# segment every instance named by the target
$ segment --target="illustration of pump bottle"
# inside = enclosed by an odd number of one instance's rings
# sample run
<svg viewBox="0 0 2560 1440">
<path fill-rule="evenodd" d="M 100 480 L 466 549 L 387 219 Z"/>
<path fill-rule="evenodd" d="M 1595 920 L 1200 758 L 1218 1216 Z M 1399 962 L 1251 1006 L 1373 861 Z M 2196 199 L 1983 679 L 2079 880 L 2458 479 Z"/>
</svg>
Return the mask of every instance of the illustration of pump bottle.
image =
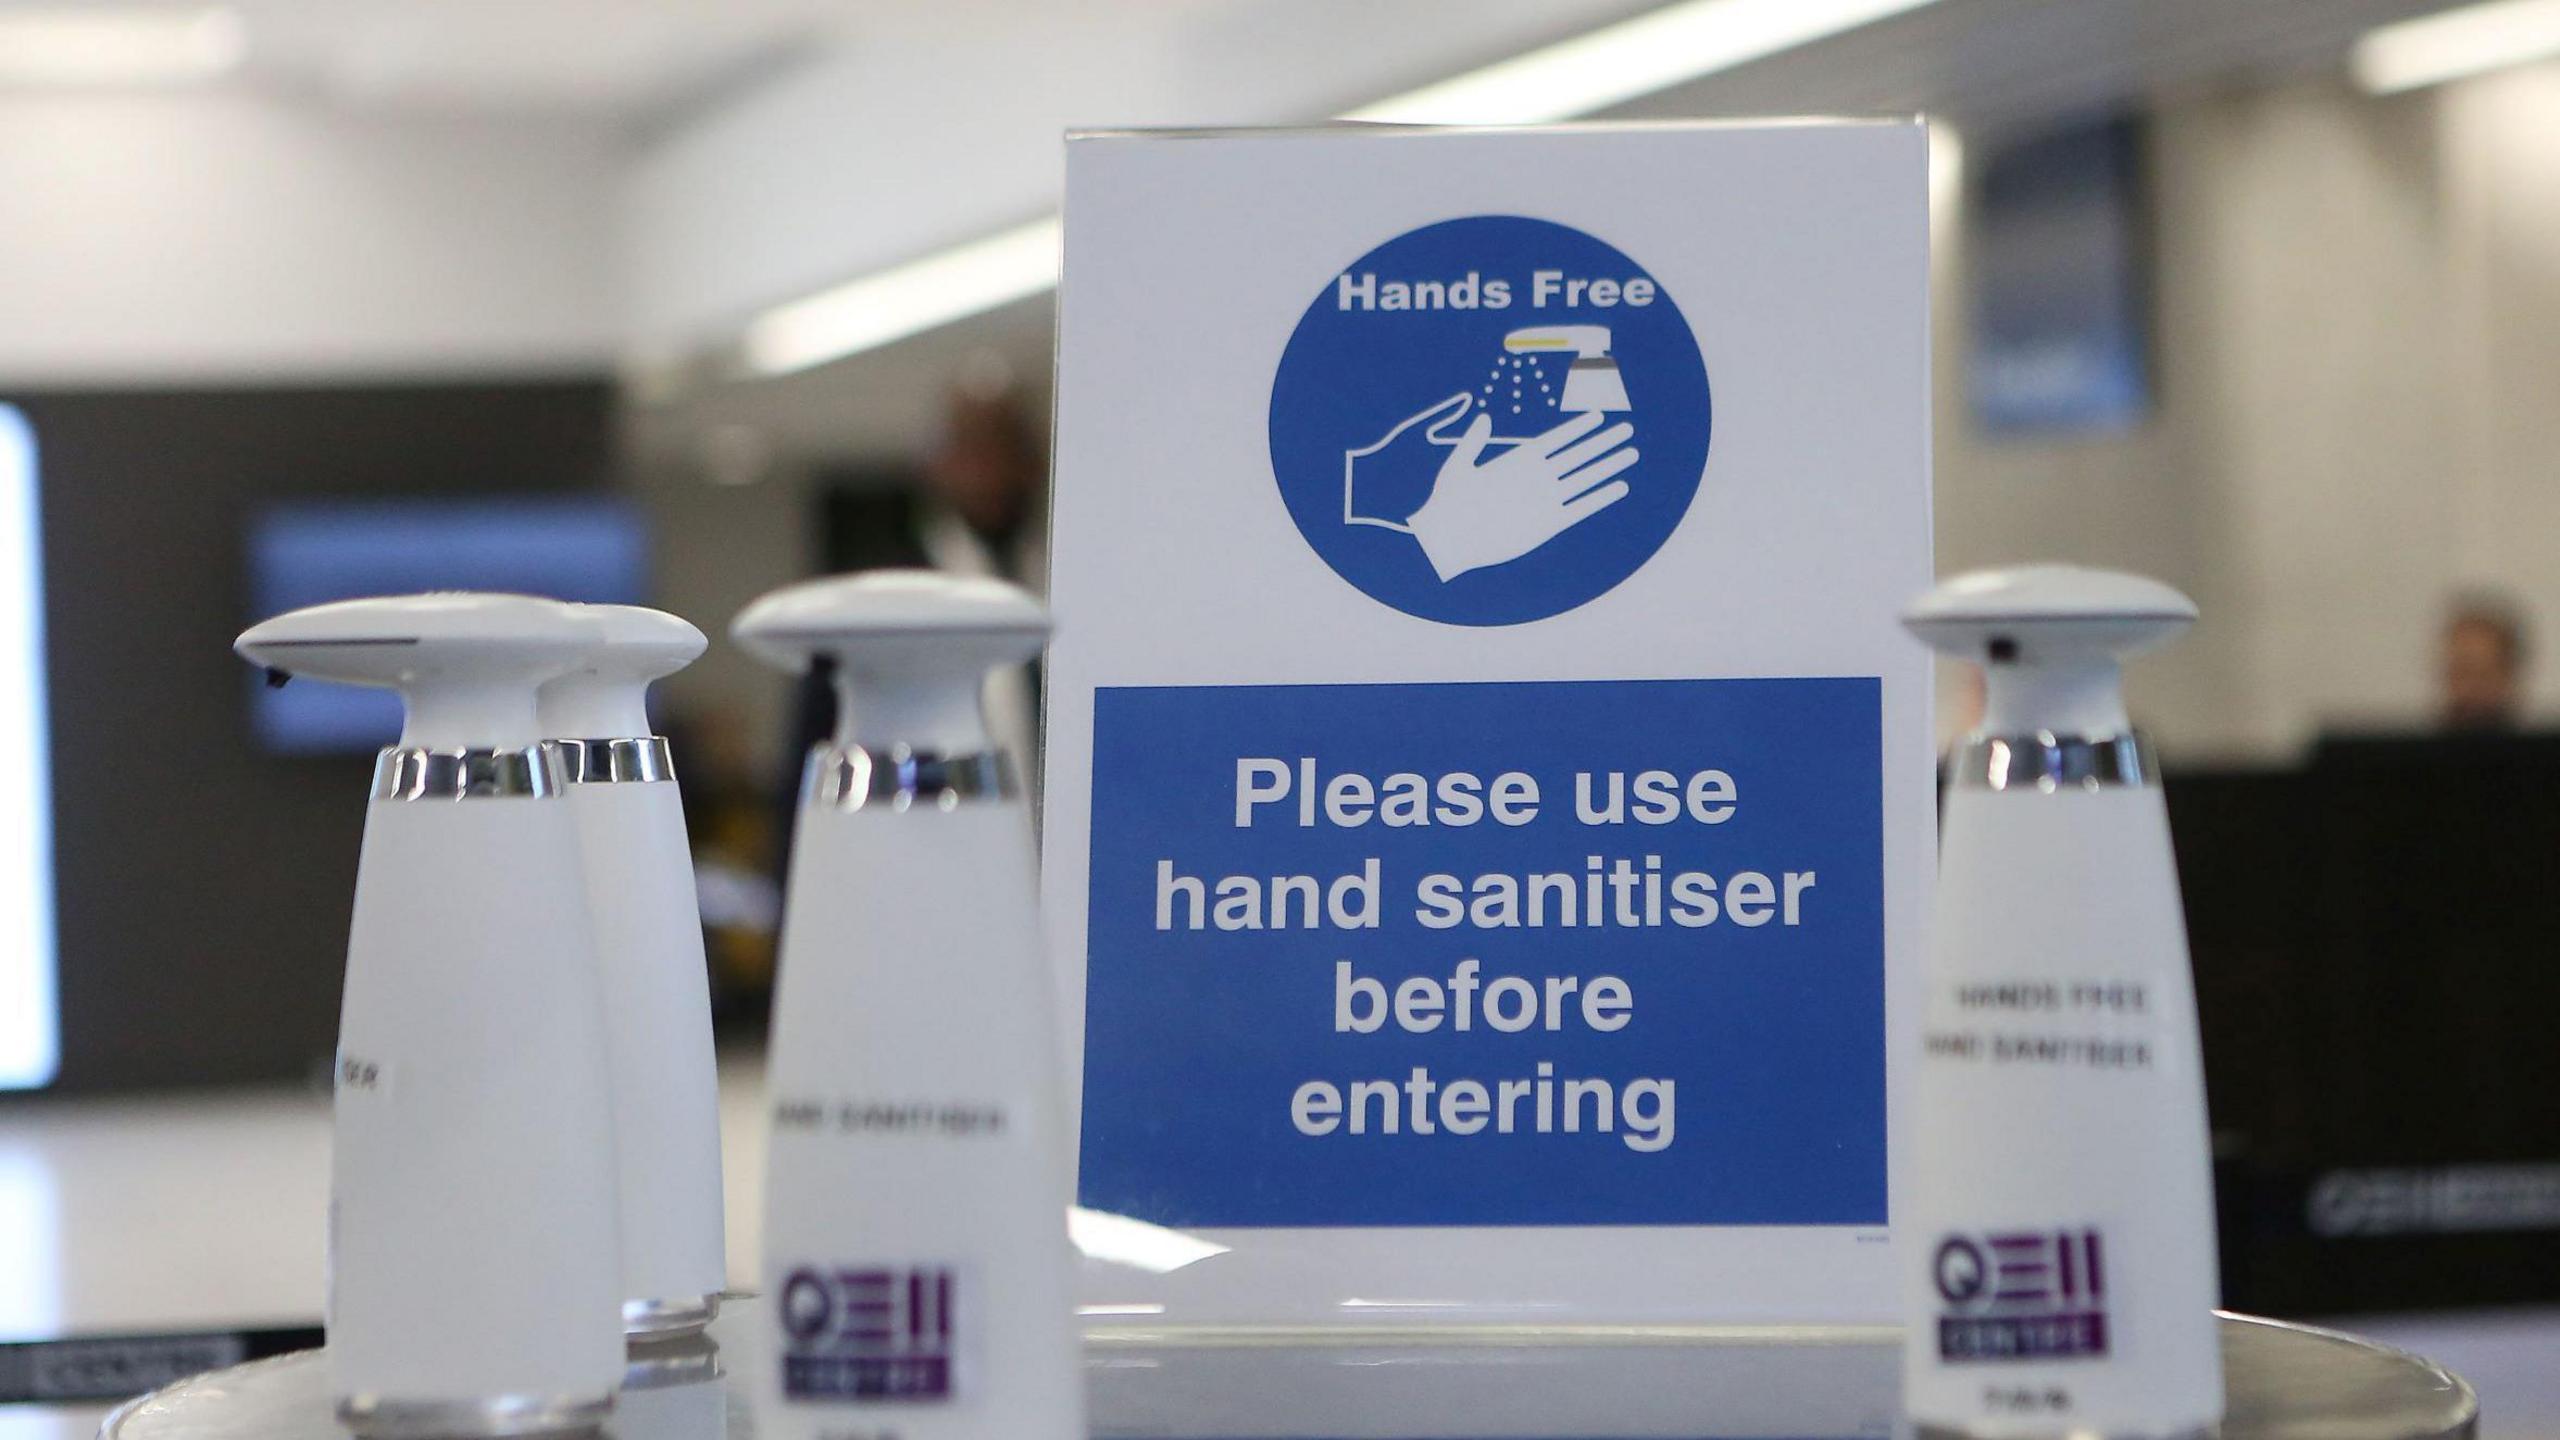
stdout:
<svg viewBox="0 0 2560 1440">
<path fill-rule="evenodd" d="M 1049 626 L 1035 599 L 1003 582 L 895 571 L 803 583 L 766 595 L 738 617 L 732 633 L 749 650 L 795 671 L 828 663 L 839 693 L 838 730 L 810 756 L 794 837 L 772 1031 L 763 1286 L 775 1331 L 757 1380 L 795 1433 L 894 1432 L 906 1440 L 1075 1440 L 1083 1435 L 1079 1358 L 1072 1306 L 1059 1048 L 1037 908 L 1031 828 L 1011 760 L 991 746 L 979 699 L 988 672 L 1036 656 Z"/>
<path fill-rule="evenodd" d="M 1558 324 L 1517 328 L 1504 334 L 1503 348 L 1513 391 L 1527 401 L 1526 385 L 1539 385 L 1538 404 L 1512 403 L 1507 424 L 1498 381 L 1485 387 L 1485 413 L 1495 417 L 1498 443 L 1519 444 L 1563 418 L 1588 412 L 1613 413 L 1630 411 L 1631 405 L 1617 361 L 1611 354 L 1612 335 L 1609 327 L 1589 324 Z M 1557 387 L 1542 368 L 1530 369 L 1550 355 L 1570 357 Z"/>
<path fill-rule="evenodd" d="M 587 1429 L 606 1415 L 623 1370 L 614 1134 L 596 950 L 565 779 L 537 717 L 536 689 L 587 656 L 599 632 L 575 607 L 522 595 L 429 594 L 344 601 L 290 612 L 250 628 L 234 647 L 278 682 L 291 675 L 398 689 L 407 707 L 402 735 L 377 758 L 357 877 L 336 1062 L 327 1348 L 340 1418 L 361 1435 L 383 1437 L 522 1435 Z"/>
<path fill-rule="evenodd" d="M 676 616 L 636 606 L 581 606 L 598 637 L 574 669 L 540 687 L 539 720 L 563 761 L 569 806 L 577 826 L 599 956 L 618 1149 L 624 1327 L 633 1336 L 663 1336 L 699 1329 L 714 1317 L 727 1279 L 717 1085 L 704 943 L 682 806 L 668 743 L 650 728 L 645 699 L 649 684 L 690 664 L 706 646 L 700 630 Z"/>
<path fill-rule="evenodd" d="M 1906 1251 L 1906 1408 L 1920 1428 L 1984 1437 L 2193 1435 L 2222 1416 L 2215 1231 L 2199 1042 L 2184 923 L 2156 761 L 2126 716 L 2118 662 L 2181 633 L 2197 614 L 2184 595 L 2142 577 L 2060 566 L 2033 566 L 1968 574 L 1941 585 L 1906 610 L 1906 626 L 1939 651 L 1983 666 L 1986 716 L 1956 751 L 1945 800 L 1940 878 L 1916 1072 L 1914 1171 L 1897 1229 Z"/>
</svg>

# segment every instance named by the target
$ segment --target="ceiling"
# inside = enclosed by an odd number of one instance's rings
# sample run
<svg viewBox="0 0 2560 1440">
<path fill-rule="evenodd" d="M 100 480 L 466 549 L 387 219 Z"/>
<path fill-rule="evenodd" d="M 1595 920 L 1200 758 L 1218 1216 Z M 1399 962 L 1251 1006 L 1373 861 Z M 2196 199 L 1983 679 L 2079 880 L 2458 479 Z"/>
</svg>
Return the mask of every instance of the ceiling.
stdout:
<svg viewBox="0 0 2560 1440">
<path fill-rule="evenodd" d="M 247 49 L 225 81 L 357 110 L 567 115 L 625 126 L 639 164 L 785 96 L 839 151 L 812 164 L 886 167 L 843 137 L 867 132 L 876 151 L 945 145 L 920 164 L 932 182 L 885 209 L 867 196 L 775 223 L 858 272 L 865 239 L 906 254 L 990 223 L 956 219 L 930 239 L 886 238 L 921 207 L 1015 221 L 1055 205 L 1055 133 L 1064 123 L 1305 123 L 1651 8 L 1648 0 L 212 0 L 238 18 Z M 2187 89 L 2339 67 L 2351 41 L 2377 23 L 2446 7 L 2446 0 L 1940 0 L 1887 20 L 1642 99 L 1608 113 L 1632 117 L 1828 112 L 1935 112 L 1974 139 Z M 941 376 L 973 352 L 996 350 L 1029 382 L 1047 378 L 1048 305 L 1033 300 L 796 377 L 691 386 L 677 402 L 644 408 L 639 431 L 662 453 L 680 453 L 720 426 L 753 428 L 783 454 L 910 446 L 930 430 Z M 78 10 L 81 0 L 0 0 L 0 13 Z M 808 194 L 810 174 L 781 171 L 767 195 Z M 715 261 L 747 247 L 715 229 L 703 241 Z"/>
<path fill-rule="evenodd" d="M 1035 0 L 211 0 L 241 19 L 248 42 L 243 81 L 316 92 L 356 106 L 571 110 L 647 120 L 683 110 L 767 70 L 838 47 L 924 47 L 1062 17 L 1094 33 L 1167 37 L 1188 46 L 1269 45 L 1274 63 L 1302 63 L 1285 30 L 1328 29 L 1365 54 L 1388 44 L 1403 52 L 1392 67 L 1420 83 L 1525 46 L 1542 28 L 1558 36 L 1650 7 L 1642 0 L 1547 0 L 1544 24 L 1521 25 L 1518 6 L 1414 0 L 1346 4 L 1339 0 L 1075 0 L 1063 11 Z M 2334 64 L 2358 33 L 2380 22 L 2446 7 L 2446 0 L 1947 0 L 1624 108 L 1627 114 L 1693 114 L 1705 109 L 1940 109 L 1969 121 L 2018 119 L 2220 75 Z M 0 14 L 133 8 L 68 0 L 0 0 Z M 1328 76 L 1307 74 L 1303 88 L 1339 106 L 1359 97 L 1327 94 Z M 996 89 L 1007 77 L 989 72 L 953 80 Z M 139 9 L 205 9 L 178 0 L 150 0 Z M 1397 14 L 1426 16 L 1427 26 L 1393 25 Z"/>
<path fill-rule="evenodd" d="M 457 112 L 565 112 L 645 124 L 673 119 L 800 58 L 842 45 L 896 45 L 908 37 L 968 33 L 1024 11 L 1020 0 L 138 0 L 0 0 L 0 13 L 195 12 L 216 8 L 236 18 L 247 46 L 229 82 L 319 98 L 351 108 Z M 1177 23 L 1190 12 L 1217 8 L 1218 0 L 1073 0 L 1095 19 L 1142 13 L 1156 23 Z"/>
<path fill-rule="evenodd" d="M 1775 111 L 1926 111 L 1942 116 L 1976 138 L 2200 85 L 2261 80 L 2316 69 L 2343 70 L 2345 54 L 2357 37 L 2378 24 L 2449 7 L 2450 0 L 1943 0 L 1849 33 L 1651 97 L 1613 114 L 1651 117 Z"/>
<path fill-rule="evenodd" d="M 2257 81 L 2340 67 L 2352 41 L 2376 24 L 2445 7 L 2445 0 L 1941 0 L 1933 5 L 1621 107 L 1612 116 L 1650 118 L 1761 113 L 1933 113 L 1976 140 L 2196 87 Z M 1045 393 L 1050 353 L 1050 310 L 1043 300 L 1026 302 L 801 375 L 696 389 L 679 403 L 641 414 L 638 433 L 661 455 L 681 457 L 707 425 L 745 426 L 767 437 L 777 453 L 915 445 L 931 435 L 943 377 L 974 352 L 1000 353 L 1037 393 Z M 1452 60 L 1444 74 L 1475 61 Z"/>
<path fill-rule="evenodd" d="M 852 7 L 806 0 L 662 0 L 645 4 L 598 0 L 442 0 L 403 4 L 394 0 L 221 0 L 217 8 L 238 20 L 242 57 L 223 82 L 309 96 L 354 108 L 570 111 L 638 119 L 686 103 L 798 44 L 808 43 L 846 24 Z M 0 15 L 177 14 L 216 7 L 158 1 L 142 6 L 67 3 L 63 0 L 0 0 Z"/>
</svg>

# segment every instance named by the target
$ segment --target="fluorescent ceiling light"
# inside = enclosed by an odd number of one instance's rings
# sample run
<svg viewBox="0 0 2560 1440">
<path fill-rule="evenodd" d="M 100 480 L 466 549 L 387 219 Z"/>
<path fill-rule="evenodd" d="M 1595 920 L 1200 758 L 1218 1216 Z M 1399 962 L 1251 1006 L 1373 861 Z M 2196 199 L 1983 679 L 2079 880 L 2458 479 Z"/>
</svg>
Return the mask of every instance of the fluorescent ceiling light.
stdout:
<svg viewBox="0 0 2560 1440">
<path fill-rule="evenodd" d="M 1683 0 L 1642 15 L 1343 114 L 1343 120 L 1415 124 L 1506 124 L 1547 122 L 1583 115 L 1923 6 L 1935 0 Z M 813 368 L 1055 287 L 1061 258 L 1062 222 L 1053 215 L 767 310 L 750 324 L 741 344 L 748 369 L 768 377 Z"/>
<path fill-rule="evenodd" d="M 0 774 L 9 777 L 0 787 L 0 1090 L 42 1087 L 56 1074 L 58 1051 L 50 785 L 37 456 L 34 438 L 19 411 L 0 405 Z"/>
<path fill-rule="evenodd" d="M 751 323 L 742 340 L 743 355 L 749 368 L 762 375 L 784 375 L 876 347 L 1052 288 L 1058 280 L 1062 246 L 1062 222 L 1055 214 L 881 271 L 764 312 Z"/>
<path fill-rule="evenodd" d="M 83 86 L 180 83 L 211 78 L 236 67 L 246 52 L 245 33 L 239 17 L 229 10 L 99 7 L 0 10 L 0 84 Z"/>
<path fill-rule="evenodd" d="M 2365 34 L 2352 49 L 2349 67 L 2357 83 L 2369 93 L 2386 94 L 2435 84 L 2515 64 L 2560 55 L 2560 0 L 2493 0 L 2379 27 Z"/>
<path fill-rule="evenodd" d="M 1928 0 L 1687 0 L 1344 114 L 1348 120 L 1414 124 L 1500 124 L 1549 122 L 1585 115 L 1932 3 Z"/>
</svg>

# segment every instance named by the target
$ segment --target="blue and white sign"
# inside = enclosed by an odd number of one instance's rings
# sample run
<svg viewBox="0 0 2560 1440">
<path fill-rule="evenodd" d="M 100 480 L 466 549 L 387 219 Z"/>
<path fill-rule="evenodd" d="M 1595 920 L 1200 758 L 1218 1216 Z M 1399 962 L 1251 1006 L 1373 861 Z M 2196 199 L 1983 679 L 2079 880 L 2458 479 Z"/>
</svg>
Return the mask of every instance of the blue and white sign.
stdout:
<svg viewBox="0 0 2560 1440">
<path fill-rule="evenodd" d="M 1928 665 L 1893 617 L 1929 580 L 1925 141 L 1916 125 L 1804 124 L 1095 136 L 1071 142 L 1053 542 L 1043 881 L 1072 1022 L 1087 1303 L 1203 1322 L 1439 1318 L 1870 1319 L 1893 1313 L 1894 1084 L 1933 857 Z"/>
<path fill-rule="evenodd" d="M 1082 1204 L 1179 1226 L 1870 1225 L 1886 1222 L 1878 684 L 1871 678 L 1402 685 L 1115 687 L 1098 692 L 1089 944 L 1100 963 L 1089 974 Z M 1165 1037 L 1166 1016 L 1185 1016 L 1201 1043 Z"/>
<path fill-rule="evenodd" d="M 1282 355 L 1271 389 L 1270 460 L 1281 494 L 1306 542 L 1344 579 L 1382 603 L 1423 618 L 1473 625 L 1506 625 L 1544 618 L 1589 602 L 1624 581 L 1656 553 L 1686 515 L 1707 458 L 1712 410 L 1705 367 L 1688 321 L 1654 276 L 1612 246 L 1565 225 L 1512 215 L 1442 220 L 1394 238 L 1345 267 L 1315 296 Z"/>
</svg>

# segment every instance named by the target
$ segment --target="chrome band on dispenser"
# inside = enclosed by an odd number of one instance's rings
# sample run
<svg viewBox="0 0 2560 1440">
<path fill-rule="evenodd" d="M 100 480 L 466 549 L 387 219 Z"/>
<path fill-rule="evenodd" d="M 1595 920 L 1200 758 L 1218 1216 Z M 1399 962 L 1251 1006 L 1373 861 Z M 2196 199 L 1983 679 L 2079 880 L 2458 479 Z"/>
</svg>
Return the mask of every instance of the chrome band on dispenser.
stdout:
<svg viewBox="0 0 2560 1440">
<path fill-rule="evenodd" d="M 918 752 L 900 744 L 879 755 L 863 747 L 824 743 L 812 748 L 804 780 L 802 802 L 853 811 L 883 803 L 901 812 L 921 803 L 948 811 L 964 803 L 1012 799 L 1018 792 L 1009 762 L 1000 750 L 957 755 Z"/>
<path fill-rule="evenodd" d="M 371 794 L 376 800 L 426 801 L 521 797 L 547 798 L 560 794 L 565 784 L 560 758 L 552 746 L 545 744 L 519 749 L 430 750 L 407 747 L 388 747 L 378 755 Z"/>
<path fill-rule="evenodd" d="M 1975 737 L 1958 748 L 1950 766 L 1949 785 L 1959 788 L 2000 790 L 2031 789 L 2041 792 L 2157 787 L 2160 783 L 2157 757 L 2147 737 L 2137 730 L 2096 737 L 2060 736 L 2047 732 L 2018 736 Z"/>
<path fill-rule="evenodd" d="M 663 737 L 653 735 L 640 737 L 561 739 L 548 742 L 559 750 L 563 775 L 569 784 L 669 782 L 675 778 L 668 741 Z"/>
</svg>

